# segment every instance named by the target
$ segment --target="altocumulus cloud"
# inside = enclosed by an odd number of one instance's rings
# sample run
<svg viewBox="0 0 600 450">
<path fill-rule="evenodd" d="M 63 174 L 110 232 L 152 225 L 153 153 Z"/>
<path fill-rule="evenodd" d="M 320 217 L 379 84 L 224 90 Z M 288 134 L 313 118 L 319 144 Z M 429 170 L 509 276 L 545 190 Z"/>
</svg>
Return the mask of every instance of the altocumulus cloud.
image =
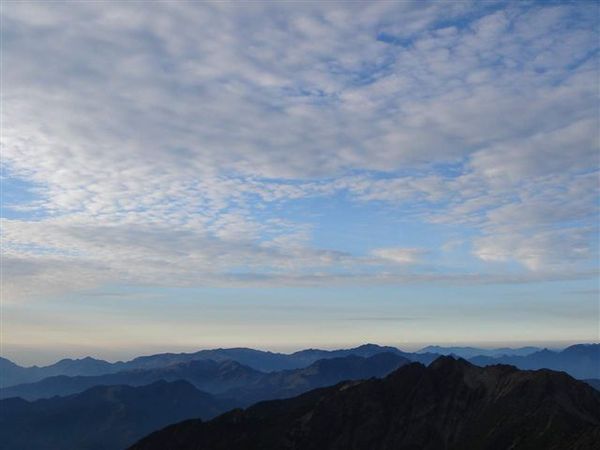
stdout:
<svg viewBox="0 0 600 450">
<path fill-rule="evenodd" d="M 318 285 L 331 283 L 518 282 L 587 277 L 594 273 L 597 248 L 598 131 L 597 126 L 597 3 L 546 4 L 443 2 L 261 3 L 178 3 L 23 2 L 6 4 L 3 11 L 3 117 L 2 144 L 5 185 L 16 179 L 29 185 L 32 195 L 7 206 L 18 213 L 2 222 L 6 293 L 14 299 L 117 282 L 195 286 L 218 285 Z M 319 219 L 296 220 L 276 211 L 310 198 L 328 199 L 342 196 L 357 204 L 410 209 L 410 221 L 457 229 L 476 270 L 466 275 L 436 264 L 436 248 L 418 248 L 395 245 L 364 249 L 328 248 L 312 239 Z"/>
</svg>

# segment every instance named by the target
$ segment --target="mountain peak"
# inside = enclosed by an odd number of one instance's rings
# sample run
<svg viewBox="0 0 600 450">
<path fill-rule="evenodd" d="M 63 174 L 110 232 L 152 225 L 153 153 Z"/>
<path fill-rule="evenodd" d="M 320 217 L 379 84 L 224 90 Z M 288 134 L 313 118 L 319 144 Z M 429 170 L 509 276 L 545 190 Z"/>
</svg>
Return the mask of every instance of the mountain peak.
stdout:
<svg viewBox="0 0 600 450">
<path fill-rule="evenodd" d="M 469 368 L 474 368 L 475 366 L 462 358 L 449 355 L 445 355 L 439 357 L 432 362 L 430 366 L 431 369 L 437 371 L 443 371 L 447 372 L 450 371 L 463 370 Z"/>
<path fill-rule="evenodd" d="M 370 343 L 366 343 L 355 348 L 360 349 L 378 349 L 383 348 L 383 347 L 377 344 Z"/>
</svg>

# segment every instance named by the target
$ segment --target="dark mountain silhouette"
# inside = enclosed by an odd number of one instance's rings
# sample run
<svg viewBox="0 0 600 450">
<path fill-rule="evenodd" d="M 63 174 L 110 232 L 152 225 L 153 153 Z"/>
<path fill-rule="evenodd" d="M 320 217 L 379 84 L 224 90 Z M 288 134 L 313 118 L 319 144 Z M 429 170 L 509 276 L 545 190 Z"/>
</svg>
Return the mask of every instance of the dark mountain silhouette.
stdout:
<svg viewBox="0 0 600 450">
<path fill-rule="evenodd" d="M 263 402 L 245 410 L 234 410 L 208 422 L 193 420 L 173 425 L 152 434 L 132 446 L 131 450 L 193 449 L 198 450 L 293 450 L 494 450 L 498 449 L 592 450 L 600 437 L 600 393 L 565 374 L 547 370 L 521 371 L 513 367 L 500 365 L 482 368 L 451 357 L 441 357 L 428 367 L 417 363 L 407 364 L 383 379 L 344 383 L 332 387 L 319 389 L 291 399 Z"/>
<path fill-rule="evenodd" d="M 466 359 L 478 356 L 483 356 L 496 357 L 508 355 L 509 356 L 525 356 L 541 350 L 541 348 L 531 346 L 516 348 L 511 348 L 505 347 L 499 348 L 487 349 L 472 347 L 455 347 L 433 346 L 427 346 L 416 353 L 431 353 L 441 355 L 454 355 Z"/>
<path fill-rule="evenodd" d="M 367 344 L 356 348 L 337 350 L 321 350 L 313 349 L 287 354 L 243 348 L 218 349 L 202 350 L 191 353 L 167 353 L 138 357 L 126 362 L 121 361 L 113 363 L 88 357 L 81 359 L 65 359 L 49 366 L 40 367 L 36 366 L 28 367 L 21 367 L 4 358 L 0 358 L 0 389 L 21 384 L 35 382 L 50 377 L 63 375 L 68 376 L 94 376 L 133 370 L 159 369 L 177 364 L 201 360 L 211 360 L 219 362 L 232 360 L 259 371 L 267 372 L 303 368 L 320 359 L 344 357 L 350 355 L 366 357 L 372 356 L 378 353 L 387 352 L 395 353 L 413 361 L 417 361 L 427 364 L 434 360 L 439 355 L 433 354 L 418 354 L 403 352 L 393 347 L 384 347 L 372 344 Z"/>
<path fill-rule="evenodd" d="M 291 397 L 316 388 L 333 385 L 344 380 L 368 379 L 374 377 L 382 377 L 394 370 L 411 362 L 407 359 L 392 353 L 380 353 L 367 358 L 351 355 L 344 357 L 319 360 L 306 368 L 269 373 L 260 378 L 256 382 L 240 388 L 230 390 L 225 393 L 226 397 L 234 398 L 242 404 L 248 405 L 261 400 Z"/>
<path fill-rule="evenodd" d="M 585 379 L 581 381 L 583 381 L 585 382 L 597 390 L 600 391 L 600 379 Z"/>
<path fill-rule="evenodd" d="M 185 381 L 167 382 L 162 381 L 142 387 L 116 386 L 98 386 L 76 395 L 28 402 L 18 398 L 0 400 L 0 441 L 4 450 L 46 449 L 59 450 L 85 449 L 94 450 L 123 449 L 151 431 L 188 418 L 210 418 L 228 409 L 228 405 L 217 400 L 208 394 L 201 392 Z"/>
<path fill-rule="evenodd" d="M 587 378 L 600 378 L 600 344 L 577 344 L 569 347 L 561 351 L 553 351 L 545 349 L 526 356 L 506 356 L 495 358 L 480 356 L 469 359 L 470 362 L 482 366 L 498 364 L 506 364 L 513 365 L 521 369 L 537 369 L 546 368 L 558 371 L 564 371 L 576 378 L 582 379 Z"/>
<path fill-rule="evenodd" d="M 97 376 L 80 376 L 72 377 L 64 376 L 50 377 L 34 383 L 18 385 L 0 390 L 0 398 L 19 397 L 29 400 L 74 394 L 98 385 L 119 385 L 140 386 L 149 384 L 161 380 L 169 381 L 182 380 L 188 381 L 198 389 L 212 393 L 219 393 L 258 381 L 265 374 L 230 360 L 217 362 L 210 360 L 199 360 L 181 363 L 162 368 L 141 370 L 132 370 Z"/>
</svg>

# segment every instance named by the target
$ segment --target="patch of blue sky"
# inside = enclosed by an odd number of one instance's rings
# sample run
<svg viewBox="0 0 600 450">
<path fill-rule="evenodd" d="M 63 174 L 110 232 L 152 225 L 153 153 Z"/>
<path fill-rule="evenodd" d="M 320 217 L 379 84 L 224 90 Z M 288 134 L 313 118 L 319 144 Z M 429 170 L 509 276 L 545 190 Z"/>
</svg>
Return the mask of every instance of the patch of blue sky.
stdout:
<svg viewBox="0 0 600 450">
<path fill-rule="evenodd" d="M 3 250 L 13 250 L 25 254 L 33 254 L 39 256 L 53 256 L 76 257 L 81 256 L 81 252 L 75 249 L 55 248 L 57 247 L 29 243 L 27 244 L 3 243 Z"/>
<path fill-rule="evenodd" d="M 433 22 L 430 28 L 432 30 L 442 30 L 450 27 L 454 27 L 460 30 L 462 29 L 469 28 L 473 23 L 482 18 L 495 12 L 500 11 L 506 8 L 506 2 L 502 1 L 486 1 L 486 2 L 477 2 L 477 8 L 469 8 L 461 15 L 457 17 L 447 18 L 441 18 Z"/>
<path fill-rule="evenodd" d="M 378 33 L 376 39 L 387 44 L 395 45 L 407 48 L 413 45 L 415 41 L 415 36 L 403 37 L 405 36 L 396 36 L 384 31 Z"/>
<path fill-rule="evenodd" d="M 441 30 L 453 27 L 459 30 L 467 28 L 475 21 L 485 16 L 506 8 L 506 2 L 498 1 L 478 2 L 477 8 L 467 8 L 460 14 L 442 18 L 433 21 L 429 27 L 429 31 L 434 31 Z M 382 30 L 377 34 L 376 39 L 382 42 L 396 46 L 407 48 L 411 47 L 418 37 L 411 31 L 405 32 L 401 29 L 395 29 L 393 23 L 382 23 Z"/>
<path fill-rule="evenodd" d="M 412 202 L 398 207 L 382 202 L 364 202 L 355 200 L 346 192 L 338 192 L 326 197 L 310 197 L 277 203 L 268 209 L 256 210 L 256 216 L 261 222 L 277 218 L 291 222 L 310 226 L 311 232 L 312 244 L 319 248 L 336 249 L 356 255 L 364 255 L 374 248 L 389 247 L 414 247 L 437 248 L 453 236 L 461 228 L 437 225 L 415 220 L 415 213 L 421 209 L 420 202 Z"/>
<path fill-rule="evenodd" d="M 29 181 L 6 174 L 6 169 L 4 169 L 0 178 L 1 188 L 1 196 L 0 201 L 2 218 L 11 219 L 34 220 L 39 220 L 47 217 L 47 213 L 41 205 L 43 198 L 39 191 L 39 186 Z"/>
<path fill-rule="evenodd" d="M 561 79 L 563 80 L 568 78 L 575 70 L 589 62 L 592 62 L 594 65 L 594 69 L 597 71 L 600 64 L 600 58 L 598 58 L 600 51 L 600 46 L 596 45 L 595 47 L 584 53 L 581 57 L 570 63 L 565 66 L 568 72 L 564 74 Z M 600 32 L 595 32 L 596 42 L 598 42 L 598 38 L 600 38 Z M 589 43 L 593 45 L 595 43 Z"/>
</svg>

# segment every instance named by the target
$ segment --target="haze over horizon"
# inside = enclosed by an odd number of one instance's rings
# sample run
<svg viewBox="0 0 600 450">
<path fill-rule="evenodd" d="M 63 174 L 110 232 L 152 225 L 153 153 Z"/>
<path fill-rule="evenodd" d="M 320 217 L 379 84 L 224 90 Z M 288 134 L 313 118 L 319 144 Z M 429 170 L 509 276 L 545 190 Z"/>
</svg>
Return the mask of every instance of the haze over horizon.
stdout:
<svg viewBox="0 0 600 450">
<path fill-rule="evenodd" d="M 1 96 L 2 355 L 22 364 L 49 363 L 66 356 L 93 356 L 113 360 L 151 353 L 240 346 L 289 351 L 308 347 L 339 348 L 372 342 L 412 350 L 428 345 L 523 346 L 564 347 L 572 343 L 600 341 L 600 311 L 598 227 L 599 112 L 598 2 L 457 2 L 248 3 L 136 2 L 2 2 Z"/>
</svg>

